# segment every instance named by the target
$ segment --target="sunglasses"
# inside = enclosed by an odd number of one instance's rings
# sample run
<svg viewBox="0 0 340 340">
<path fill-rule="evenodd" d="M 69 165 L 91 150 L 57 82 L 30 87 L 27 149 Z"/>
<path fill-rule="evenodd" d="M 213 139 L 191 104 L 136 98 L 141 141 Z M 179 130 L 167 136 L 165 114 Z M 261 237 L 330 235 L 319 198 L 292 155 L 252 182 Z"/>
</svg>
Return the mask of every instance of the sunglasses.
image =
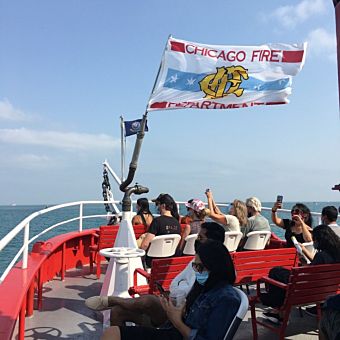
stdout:
<svg viewBox="0 0 340 340">
<path fill-rule="evenodd" d="M 198 263 L 192 262 L 192 267 L 194 271 L 201 273 L 203 272 L 205 268 L 203 264 L 202 263 Z"/>
<path fill-rule="evenodd" d="M 299 209 L 295 209 L 291 211 L 291 215 L 303 215 L 303 212 Z"/>
</svg>

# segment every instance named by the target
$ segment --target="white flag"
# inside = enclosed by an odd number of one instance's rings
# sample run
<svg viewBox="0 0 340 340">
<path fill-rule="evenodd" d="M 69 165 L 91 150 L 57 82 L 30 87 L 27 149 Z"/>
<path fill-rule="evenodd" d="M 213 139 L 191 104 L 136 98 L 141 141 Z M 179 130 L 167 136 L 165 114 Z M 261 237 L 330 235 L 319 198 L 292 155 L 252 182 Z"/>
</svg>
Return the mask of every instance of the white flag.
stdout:
<svg viewBox="0 0 340 340">
<path fill-rule="evenodd" d="M 292 89 L 292 77 L 302 69 L 305 59 L 307 43 L 293 44 L 269 44 L 257 46 L 234 46 L 208 45 L 180 40 L 170 37 L 164 52 L 160 72 L 155 87 L 148 104 L 148 111 L 157 110 L 186 108 L 209 109 L 224 109 L 248 107 L 258 105 L 266 105 L 285 104 L 289 102 L 288 97 Z"/>
</svg>

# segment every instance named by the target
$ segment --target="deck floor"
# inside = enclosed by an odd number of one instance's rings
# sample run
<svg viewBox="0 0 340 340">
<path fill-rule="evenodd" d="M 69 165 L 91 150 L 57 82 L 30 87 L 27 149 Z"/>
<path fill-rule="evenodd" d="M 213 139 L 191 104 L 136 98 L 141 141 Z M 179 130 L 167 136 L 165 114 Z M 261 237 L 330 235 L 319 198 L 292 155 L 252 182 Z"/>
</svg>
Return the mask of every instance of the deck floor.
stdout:
<svg viewBox="0 0 340 340">
<path fill-rule="evenodd" d="M 102 314 L 90 310 L 85 306 L 84 301 L 87 298 L 94 295 L 99 295 L 104 276 L 102 275 L 100 280 L 97 280 L 95 275 L 90 275 L 88 267 L 81 270 L 68 271 L 64 282 L 56 279 L 44 285 L 43 300 L 43 311 L 34 310 L 33 316 L 26 319 L 25 339 L 44 339 L 48 340 L 59 339 L 100 339 L 102 332 Z M 303 312 L 303 317 L 300 317 L 298 310 L 294 309 L 291 314 L 290 321 L 286 333 L 286 339 L 318 339 L 317 323 L 316 318 L 307 315 Z M 247 340 L 252 339 L 252 333 L 250 312 L 249 311 L 240 326 L 234 339 L 237 340 Z M 274 333 L 258 325 L 259 339 L 275 339 L 278 337 Z M 257 315 L 260 316 L 263 309 L 259 308 Z M 15 335 L 12 339 L 18 339 Z M 16 330 L 13 334 L 18 334 Z"/>
</svg>

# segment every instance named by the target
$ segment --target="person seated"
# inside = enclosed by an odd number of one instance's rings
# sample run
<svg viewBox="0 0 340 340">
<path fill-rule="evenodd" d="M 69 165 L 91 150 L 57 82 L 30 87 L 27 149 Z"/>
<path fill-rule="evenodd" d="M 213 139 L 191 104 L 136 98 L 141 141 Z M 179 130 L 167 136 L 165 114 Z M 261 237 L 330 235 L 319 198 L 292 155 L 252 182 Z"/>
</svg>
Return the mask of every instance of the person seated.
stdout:
<svg viewBox="0 0 340 340">
<path fill-rule="evenodd" d="M 246 227 L 241 230 L 245 237 L 249 232 L 258 231 L 271 231 L 270 225 L 267 219 L 263 216 L 261 214 L 262 207 L 261 202 L 258 198 L 254 197 L 253 197 L 246 199 L 246 204 L 248 216 L 248 222 Z"/>
<path fill-rule="evenodd" d="M 153 219 L 153 216 L 151 212 L 149 207 L 149 203 L 147 198 L 139 198 L 136 204 L 137 214 L 133 217 L 132 221 L 132 225 L 138 225 L 143 224 L 146 232 L 141 235 L 137 240 L 137 244 L 139 248 L 140 246 Z"/>
<path fill-rule="evenodd" d="M 337 224 L 338 212 L 337 208 L 334 206 L 327 206 L 323 208 L 321 214 L 321 219 L 322 223 L 328 225 L 340 238 L 340 226 Z"/>
<path fill-rule="evenodd" d="M 294 236 L 299 243 L 312 242 L 312 237 L 311 233 L 312 229 L 312 216 L 309 208 L 305 205 L 301 203 L 297 203 L 292 207 L 291 212 L 292 219 L 282 219 L 277 216 L 277 210 L 282 208 L 282 203 L 276 201 L 272 209 L 272 213 L 271 217 L 274 224 L 281 228 L 285 229 L 286 247 L 294 247 L 294 244 L 292 240 L 292 236 Z"/>
<path fill-rule="evenodd" d="M 328 298 L 324 304 L 322 308 L 323 311 L 319 327 L 319 340 L 340 340 L 340 294 L 337 294 Z"/>
<path fill-rule="evenodd" d="M 171 208 L 170 213 L 171 211 L 171 216 L 172 216 L 179 221 L 180 221 L 180 216 L 178 211 L 178 207 L 175 201 L 172 197 L 171 195 L 167 194 L 161 193 L 157 198 L 150 200 L 155 203 L 156 207 L 159 205 L 161 199 L 164 195 L 167 199 L 167 200 L 172 201 Z"/>
<path fill-rule="evenodd" d="M 207 197 L 208 203 L 208 207 L 210 211 L 210 218 L 224 226 L 225 231 L 240 231 L 240 226 L 246 226 L 247 222 L 247 209 L 244 202 L 235 199 L 232 204 L 228 214 L 223 214 L 217 206 L 213 198 L 212 192 L 208 188 L 205 193 Z"/>
<path fill-rule="evenodd" d="M 111 309 L 111 325 L 123 325 L 128 321 L 141 325 L 159 327 L 167 321 L 167 316 L 161 305 L 158 295 L 143 295 L 133 298 L 122 298 L 114 296 L 94 296 L 85 300 L 86 306 L 93 310 L 99 311 L 107 309 Z M 192 267 L 192 259 L 188 264 L 183 271 L 178 274 L 172 281 L 170 285 L 170 294 L 179 290 L 187 295 L 195 283 L 195 273 Z M 224 228 L 220 225 L 214 222 L 204 222 L 201 226 L 195 245 L 195 250 L 200 244 L 209 240 L 213 240 L 224 243 Z"/>
<path fill-rule="evenodd" d="M 111 340 L 140 339 L 170 339 L 174 340 L 193 339 L 203 339 L 208 340 L 219 339 L 223 339 L 226 331 L 230 325 L 238 310 L 241 302 L 239 296 L 232 286 L 235 281 L 235 271 L 233 262 L 227 249 L 222 243 L 217 241 L 208 240 L 198 246 L 194 262 L 191 263 L 195 273 L 196 280 L 187 297 L 186 302 L 181 306 L 174 306 L 173 303 L 164 296 L 160 298 L 161 304 L 170 322 L 163 328 L 158 328 L 139 326 L 130 327 L 126 326 L 114 326 L 105 330 L 103 334 L 102 340 L 111 339 Z"/>
<path fill-rule="evenodd" d="M 308 265 L 314 265 L 327 264 L 340 263 L 340 239 L 328 225 L 319 225 L 312 230 L 312 238 L 314 243 L 314 247 L 317 251 L 313 257 L 302 245 L 302 250 L 306 256 L 310 257 L 311 263 Z M 268 284 L 268 293 L 261 293 L 260 298 L 263 304 L 277 309 L 281 307 L 284 301 L 285 295 L 285 290 L 273 285 Z M 282 267 L 273 267 L 269 273 L 269 277 L 277 281 L 284 283 L 288 283 L 290 274 L 290 270 Z M 281 315 L 276 311 L 262 313 L 266 319 L 275 323 L 280 323 L 282 319 Z"/>
<path fill-rule="evenodd" d="M 187 207 L 188 211 L 187 215 L 191 218 L 191 221 L 187 224 L 185 226 L 182 232 L 180 245 L 179 246 L 179 247 L 182 251 L 185 245 L 185 238 L 189 235 L 194 234 L 198 234 L 200 230 L 202 223 L 204 223 L 206 216 L 209 216 L 210 212 L 210 210 L 205 208 L 204 204 L 201 200 L 197 199 L 192 199 L 190 203 L 185 203 L 186 207 Z"/>
<path fill-rule="evenodd" d="M 156 206 L 161 216 L 154 218 L 141 244 L 140 248 L 147 252 L 151 242 L 155 237 L 161 235 L 176 234 L 181 235 L 181 227 L 178 218 L 173 217 L 173 212 L 176 211 L 173 206 L 177 207 L 176 203 L 171 196 L 167 194 L 163 194 L 156 202 Z M 146 255 L 145 260 L 147 266 L 151 267 L 152 258 Z"/>
<path fill-rule="evenodd" d="M 192 218 L 189 214 L 189 211 L 187 208 L 187 214 L 183 216 L 180 217 L 180 224 L 190 224 L 191 220 L 192 222 Z M 192 199 L 191 199 L 187 201 L 187 204 L 189 204 L 194 200 Z"/>
</svg>

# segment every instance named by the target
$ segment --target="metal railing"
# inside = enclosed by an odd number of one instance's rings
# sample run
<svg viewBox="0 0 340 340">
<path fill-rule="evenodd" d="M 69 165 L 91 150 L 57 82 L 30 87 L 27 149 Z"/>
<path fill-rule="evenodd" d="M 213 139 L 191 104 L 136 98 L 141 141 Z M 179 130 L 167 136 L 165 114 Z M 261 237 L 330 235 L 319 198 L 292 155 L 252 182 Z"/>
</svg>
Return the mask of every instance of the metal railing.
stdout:
<svg viewBox="0 0 340 340">
<path fill-rule="evenodd" d="M 74 202 L 62 204 L 43 209 L 39 211 L 35 212 L 28 216 L 23 220 L 7 234 L 4 238 L 0 240 L 0 253 L 21 231 L 25 231 L 24 232 L 23 244 L 3 273 L 0 278 L 0 284 L 2 283 L 18 259 L 22 254 L 22 269 L 26 269 L 28 261 L 28 255 L 29 245 L 42 235 L 62 225 L 75 221 L 79 221 L 79 225 L 78 230 L 80 233 L 83 229 L 83 220 L 91 218 L 107 218 L 108 216 L 112 216 L 112 214 L 93 215 L 84 216 L 83 211 L 84 205 L 91 204 L 98 204 L 111 203 L 106 201 L 80 201 L 78 202 Z M 53 211 L 75 206 L 79 206 L 79 216 L 54 224 L 48 227 L 36 235 L 29 239 L 30 223 L 37 217 Z M 119 201 L 115 201 L 114 203 L 119 203 Z"/>
<path fill-rule="evenodd" d="M 0 252 L 24 229 L 24 234 L 23 243 L 21 247 L 5 270 L 0 278 L 0 284 L 2 283 L 18 259 L 22 254 L 22 269 L 27 269 L 29 245 L 41 236 L 58 227 L 74 221 L 79 221 L 78 231 L 81 232 L 83 229 L 83 220 L 94 218 L 106 218 L 109 216 L 113 216 L 113 214 L 89 215 L 84 217 L 84 205 L 95 204 L 101 204 L 110 203 L 119 204 L 121 201 L 77 201 L 79 202 L 74 202 L 62 204 L 43 209 L 33 213 L 23 220 L 7 234 L 4 238 L 0 240 Z M 30 226 L 30 222 L 39 216 L 43 215 L 50 212 L 70 207 L 74 207 L 79 205 L 79 216 L 53 224 L 31 238 L 29 238 Z M 279 212 L 290 214 L 290 209 L 278 209 Z M 317 217 L 320 223 L 320 218 L 321 214 L 319 213 L 312 212 L 311 215 Z M 177 201 L 178 211 L 180 206 L 185 204 L 187 201 Z M 218 203 L 217 206 L 225 208 L 230 204 L 222 204 Z M 263 207 L 262 211 L 270 211 L 272 208 Z M 132 204 L 137 203 L 134 200 Z"/>
</svg>

